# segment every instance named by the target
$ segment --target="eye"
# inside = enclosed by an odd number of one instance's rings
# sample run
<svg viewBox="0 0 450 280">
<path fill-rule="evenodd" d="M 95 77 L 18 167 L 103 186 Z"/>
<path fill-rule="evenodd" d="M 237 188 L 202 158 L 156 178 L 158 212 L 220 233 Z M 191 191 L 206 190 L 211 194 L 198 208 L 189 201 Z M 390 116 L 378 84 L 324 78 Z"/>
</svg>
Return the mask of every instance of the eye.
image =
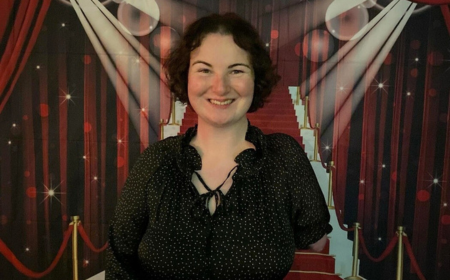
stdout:
<svg viewBox="0 0 450 280">
<path fill-rule="evenodd" d="M 240 74 L 245 72 L 242 70 L 237 69 L 233 69 L 232 71 L 231 69 L 231 74 Z"/>
<path fill-rule="evenodd" d="M 206 73 L 204 74 L 211 73 L 211 70 L 206 68 L 201 68 L 196 72 L 202 73 Z"/>
</svg>

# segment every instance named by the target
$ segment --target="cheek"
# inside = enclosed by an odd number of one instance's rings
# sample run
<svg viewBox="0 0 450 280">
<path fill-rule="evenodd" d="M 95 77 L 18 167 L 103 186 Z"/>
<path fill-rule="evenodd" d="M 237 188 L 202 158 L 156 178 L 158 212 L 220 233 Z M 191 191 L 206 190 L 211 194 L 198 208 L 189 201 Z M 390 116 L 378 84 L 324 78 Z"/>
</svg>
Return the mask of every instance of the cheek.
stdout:
<svg viewBox="0 0 450 280">
<path fill-rule="evenodd" d="M 188 95 L 197 95 L 201 93 L 201 92 L 206 86 L 205 80 L 196 78 L 194 77 L 188 77 Z"/>
</svg>

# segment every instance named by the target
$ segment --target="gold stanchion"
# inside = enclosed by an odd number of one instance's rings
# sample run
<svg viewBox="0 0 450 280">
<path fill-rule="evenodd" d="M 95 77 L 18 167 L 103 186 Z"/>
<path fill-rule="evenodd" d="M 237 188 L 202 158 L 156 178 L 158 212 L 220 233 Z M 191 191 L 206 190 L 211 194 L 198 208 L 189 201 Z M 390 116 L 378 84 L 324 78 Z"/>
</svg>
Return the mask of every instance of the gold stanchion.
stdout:
<svg viewBox="0 0 450 280">
<path fill-rule="evenodd" d="M 333 187 L 332 189 L 333 183 L 333 175 L 334 161 L 330 161 L 329 172 L 329 176 L 328 193 L 328 198 L 327 202 L 328 206 L 329 209 L 333 209 L 335 208 L 333 205 Z"/>
<path fill-rule="evenodd" d="M 309 122 L 307 122 L 309 106 L 309 98 L 307 95 L 305 98 L 305 110 L 304 115 L 303 128 L 307 128 L 308 127 L 307 124 Z"/>
<path fill-rule="evenodd" d="M 298 105 L 300 104 L 301 95 L 300 92 L 301 94 L 300 89 L 300 87 L 297 87 L 296 99 L 295 104 Z"/>
<path fill-rule="evenodd" d="M 72 216 L 72 220 L 71 224 L 73 225 L 72 242 L 72 249 L 73 269 L 73 280 L 78 280 L 78 256 L 77 251 L 78 247 L 77 242 L 78 229 L 77 229 L 79 222 L 79 216 Z"/>
<path fill-rule="evenodd" d="M 360 224 L 358 223 L 354 223 L 354 233 L 353 252 L 353 256 L 352 271 L 352 275 L 345 278 L 347 280 L 361 280 L 364 278 L 362 278 L 357 275 L 359 248 L 359 234 Z"/>
<path fill-rule="evenodd" d="M 180 126 L 180 124 L 176 122 L 176 107 L 174 98 L 172 98 L 171 105 L 171 123 L 170 121 L 169 125 L 175 125 Z"/>
<path fill-rule="evenodd" d="M 164 129 L 165 123 L 166 121 L 164 119 L 160 119 L 160 140 L 164 139 Z"/>
<path fill-rule="evenodd" d="M 402 226 L 399 226 L 397 231 L 398 239 L 398 244 L 397 263 L 397 269 L 396 280 L 402 280 L 403 276 L 403 258 L 404 252 L 403 243 L 404 229 Z"/>
<path fill-rule="evenodd" d="M 318 148 L 319 138 L 319 132 L 320 124 L 318 123 L 316 123 L 316 125 L 314 129 L 314 135 L 315 139 L 314 144 L 314 152 L 313 161 L 318 162 L 319 162 L 318 157 L 317 157 L 319 152 Z"/>
</svg>

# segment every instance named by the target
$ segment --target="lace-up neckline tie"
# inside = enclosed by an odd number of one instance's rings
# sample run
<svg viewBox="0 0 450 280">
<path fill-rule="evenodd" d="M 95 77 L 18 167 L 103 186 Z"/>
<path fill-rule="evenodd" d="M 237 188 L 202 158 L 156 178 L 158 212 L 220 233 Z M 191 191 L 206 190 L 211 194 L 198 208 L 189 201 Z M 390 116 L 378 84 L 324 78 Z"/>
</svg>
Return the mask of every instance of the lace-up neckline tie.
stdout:
<svg viewBox="0 0 450 280">
<path fill-rule="evenodd" d="M 205 187 L 208 192 L 201 195 L 200 196 L 204 202 L 205 207 L 209 208 L 208 206 L 211 199 L 213 197 L 215 198 L 216 206 L 216 208 L 221 204 L 223 193 L 221 190 L 221 188 L 229 178 L 234 170 L 237 169 L 238 165 L 235 165 L 229 172 L 226 178 L 215 190 L 211 190 L 197 171 L 194 171 L 194 172 L 203 186 Z"/>
</svg>

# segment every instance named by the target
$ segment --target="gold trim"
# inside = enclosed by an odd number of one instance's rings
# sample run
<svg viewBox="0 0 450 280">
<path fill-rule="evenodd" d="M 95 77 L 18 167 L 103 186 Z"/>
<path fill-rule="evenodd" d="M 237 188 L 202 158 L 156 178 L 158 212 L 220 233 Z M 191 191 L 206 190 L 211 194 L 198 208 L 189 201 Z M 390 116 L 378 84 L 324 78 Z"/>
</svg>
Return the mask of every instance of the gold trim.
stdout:
<svg viewBox="0 0 450 280">
<path fill-rule="evenodd" d="M 327 275 L 334 275 L 339 276 L 342 274 L 338 273 L 332 273 L 317 271 L 309 271 L 293 270 L 289 270 L 289 272 L 302 273 L 316 274 Z"/>
<path fill-rule="evenodd" d="M 176 107 L 175 102 L 176 102 L 174 98 L 172 98 L 171 101 L 171 122 L 168 124 L 171 125 L 181 126 L 181 124 L 176 121 Z"/>
<path fill-rule="evenodd" d="M 308 121 L 307 123 L 308 116 L 309 112 L 308 114 L 309 108 L 309 98 L 307 95 L 305 98 L 305 107 L 304 105 L 305 110 L 303 123 L 303 127 L 306 128 L 308 127 Z"/>
<path fill-rule="evenodd" d="M 301 252 L 295 252 L 295 254 L 304 255 L 310 255 L 325 256 L 335 257 L 336 256 L 331 254 L 317 253 Z"/>
<path fill-rule="evenodd" d="M 333 175 L 334 161 L 330 161 L 329 176 L 328 193 L 328 202 L 327 200 L 328 208 L 331 209 L 335 209 L 335 207 L 333 204 Z"/>
</svg>

